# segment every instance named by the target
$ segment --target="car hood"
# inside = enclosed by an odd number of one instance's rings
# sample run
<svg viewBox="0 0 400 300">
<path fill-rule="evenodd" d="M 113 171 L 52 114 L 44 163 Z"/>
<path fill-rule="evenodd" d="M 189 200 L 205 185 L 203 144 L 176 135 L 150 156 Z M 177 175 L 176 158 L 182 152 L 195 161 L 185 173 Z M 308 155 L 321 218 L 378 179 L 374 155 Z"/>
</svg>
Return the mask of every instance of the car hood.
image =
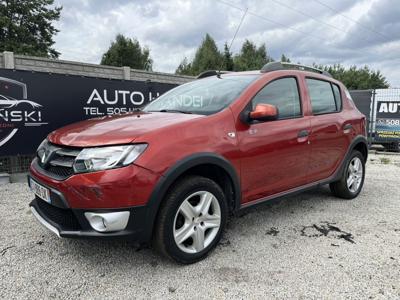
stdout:
<svg viewBox="0 0 400 300">
<path fill-rule="evenodd" d="M 155 112 L 148 113 L 144 112 L 138 112 L 121 115 L 107 116 L 99 118 L 91 119 L 66 126 L 52 132 L 48 137 L 49 141 L 55 144 L 78 147 L 89 147 L 107 145 L 125 144 L 133 142 L 137 138 L 155 130 L 180 123 L 186 122 L 198 118 L 203 118 L 203 115 Z"/>
</svg>

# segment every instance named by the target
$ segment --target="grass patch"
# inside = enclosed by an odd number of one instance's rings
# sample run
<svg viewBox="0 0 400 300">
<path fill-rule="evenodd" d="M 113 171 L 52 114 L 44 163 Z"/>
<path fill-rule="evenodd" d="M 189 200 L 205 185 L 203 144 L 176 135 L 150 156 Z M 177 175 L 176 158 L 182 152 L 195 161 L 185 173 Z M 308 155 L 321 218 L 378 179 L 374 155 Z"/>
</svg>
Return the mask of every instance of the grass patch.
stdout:
<svg viewBox="0 0 400 300">
<path fill-rule="evenodd" d="M 380 160 L 382 164 L 389 164 L 390 163 L 390 159 L 386 157 L 381 157 Z"/>
</svg>

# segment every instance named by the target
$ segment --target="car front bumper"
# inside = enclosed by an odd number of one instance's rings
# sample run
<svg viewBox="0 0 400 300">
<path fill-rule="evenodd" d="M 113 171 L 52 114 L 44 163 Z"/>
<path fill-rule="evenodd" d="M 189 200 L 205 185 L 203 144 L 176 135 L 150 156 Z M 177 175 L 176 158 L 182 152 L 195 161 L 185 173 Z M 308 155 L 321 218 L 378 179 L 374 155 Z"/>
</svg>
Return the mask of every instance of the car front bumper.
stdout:
<svg viewBox="0 0 400 300">
<path fill-rule="evenodd" d="M 32 179 L 40 185 L 48 189 L 50 197 L 48 202 L 36 196 L 30 204 L 32 213 L 40 223 L 59 237 L 78 238 L 124 238 L 142 244 L 150 241 L 152 228 L 151 213 L 148 205 L 139 203 L 134 199 L 139 199 L 138 193 L 144 191 L 143 187 L 135 188 L 140 182 L 135 175 L 144 175 L 154 180 L 147 170 L 135 166 L 101 172 L 76 175 L 64 181 L 56 181 L 37 171 L 34 163 L 28 178 L 29 186 Z M 112 217 L 111 231 L 103 231 L 94 225 L 91 216 L 108 216 Z M 98 176 L 103 176 L 97 186 L 101 196 L 91 194 L 90 190 Z M 115 229 L 115 225 L 124 227 L 122 229 Z M 120 217 L 125 219 L 121 226 Z M 79 189 L 81 193 L 75 193 Z M 125 218 L 129 212 L 129 218 Z M 127 172 L 131 176 L 126 176 Z"/>
<path fill-rule="evenodd" d="M 147 242 L 146 225 L 146 206 L 128 208 L 124 208 L 123 211 L 129 211 L 129 219 L 126 226 L 123 230 L 107 232 L 101 232 L 94 230 L 85 216 L 85 212 L 98 213 L 108 213 L 120 211 L 122 209 L 112 209 L 88 210 L 82 209 L 60 208 L 48 203 L 37 197 L 30 203 L 30 206 L 32 213 L 41 224 L 59 237 L 78 238 L 125 238 L 140 243 Z"/>
</svg>

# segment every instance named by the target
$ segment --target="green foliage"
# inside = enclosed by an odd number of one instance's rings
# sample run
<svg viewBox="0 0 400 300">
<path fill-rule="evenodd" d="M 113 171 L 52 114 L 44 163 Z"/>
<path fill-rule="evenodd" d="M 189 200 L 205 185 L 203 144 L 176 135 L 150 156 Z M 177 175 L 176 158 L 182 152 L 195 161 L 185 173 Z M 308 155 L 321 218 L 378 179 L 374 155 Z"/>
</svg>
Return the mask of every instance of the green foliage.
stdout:
<svg viewBox="0 0 400 300">
<path fill-rule="evenodd" d="M 220 53 L 216 44 L 213 38 L 207 33 L 201 44 L 197 50 L 194 58 L 192 62 L 188 62 L 187 57 L 182 61 L 178 67 L 175 72 L 176 74 L 187 75 L 197 75 L 204 71 L 209 70 L 217 70 L 224 67 L 224 56 Z"/>
<path fill-rule="evenodd" d="M 389 158 L 385 157 L 380 157 L 380 160 L 382 164 L 390 164 L 390 162 L 391 162 Z"/>
<path fill-rule="evenodd" d="M 330 73 L 336 79 L 340 81 L 349 89 L 371 89 L 388 88 L 389 85 L 384 76 L 379 71 L 373 71 L 367 66 L 360 68 L 353 66 L 346 70 L 343 66 L 338 64 L 332 66 L 324 67 L 324 69 Z"/>
<path fill-rule="evenodd" d="M 353 66 L 346 68 L 340 64 L 336 64 L 329 66 L 318 65 L 314 64 L 315 67 L 322 69 L 328 72 L 336 79 L 340 81 L 349 89 L 371 89 L 388 88 L 389 85 L 386 79 L 379 70 L 377 71 L 372 70 L 367 66 L 361 67 Z"/>
<path fill-rule="evenodd" d="M 175 72 L 175 74 L 186 75 L 193 75 L 192 72 L 192 68 L 191 63 L 189 63 L 186 57 L 185 57 L 179 65 Z"/>
<path fill-rule="evenodd" d="M 258 47 L 256 44 L 248 40 L 244 42 L 239 53 L 232 58 L 232 54 L 229 50 L 225 42 L 223 53 L 220 53 L 215 42 L 209 34 L 206 35 L 200 46 L 197 50 L 194 60 L 190 63 L 185 56 L 176 70 L 176 74 L 189 75 L 197 75 L 202 72 L 208 70 L 218 70 L 220 69 L 229 71 L 233 70 L 236 71 L 259 70 L 268 62 L 274 61 L 267 53 L 265 43 Z M 367 65 L 358 69 L 355 65 L 347 68 L 339 64 L 328 66 L 313 64 L 314 67 L 328 71 L 336 79 L 342 82 L 349 89 L 372 89 L 385 88 L 389 87 L 385 77 L 378 71 L 371 70 Z M 286 62 L 290 63 L 292 61 L 285 54 L 281 54 L 280 62 Z"/>
<path fill-rule="evenodd" d="M 229 50 L 227 43 L 225 43 L 224 45 L 223 62 L 223 66 L 224 64 L 223 70 L 229 71 L 233 71 L 234 69 L 234 62 L 232 57 L 232 53 Z"/>
<path fill-rule="evenodd" d="M 51 47 L 54 44 L 53 37 L 58 31 L 51 23 L 59 19 L 62 7 L 53 7 L 54 0 L 30 0 L 26 1 L 18 0 L 0 0 L 0 51 L 12 51 L 17 54 L 56 58 L 61 54 Z"/>
<path fill-rule="evenodd" d="M 273 59 L 267 55 L 266 47 L 264 43 L 258 48 L 252 41 L 246 40 L 243 44 L 240 53 L 234 57 L 234 67 L 235 71 L 258 70 L 262 68 L 266 63 L 273 61 Z"/>
<path fill-rule="evenodd" d="M 240 53 L 233 57 L 231 52 L 229 50 L 227 43 L 224 44 L 224 49 L 223 54 L 219 51 L 213 38 L 208 34 L 207 34 L 197 50 L 194 58 L 192 62 L 188 62 L 187 57 L 182 61 L 175 72 L 176 74 L 189 75 L 197 75 L 204 71 L 209 70 L 243 71 L 248 70 L 254 70 L 261 69 L 264 64 L 274 60 L 267 55 L 265 43 L 259 47 L 247 39 L 243 45 Z"/>
<path fill-rule="evenodd" d="M 284 62 L 290 63 L 291 62 L 290 59 L 283 54 L 282 53 L 281 60 L 279 61 Z"/>
<path fill-rule="evenodd" d="M 200 46 L 197 50 L 193 61 L 191 64 L 192 75 L 196 75 L 206 70 L 218 70 L 221 66 L 222 55 L 221 55 L 213 38 L 207 33 Z"/>
<path fill-rule="evenodd" d="M 115 41 L 111 43 L 111 45 L 107 51 L 103 55 L 101 60 L 101 64 L 104 65 L 116 66 L 120 67 L 124 66 L 128 66 L 135 69 L 152 70 L 152 66 L 153 62 L 150 56 L 150 50 L 146 47 L 141 47 L 139 42 L 136 38 L 131 39 L 126 37 L 121 34 L 118 34 Z"/>
</svg>

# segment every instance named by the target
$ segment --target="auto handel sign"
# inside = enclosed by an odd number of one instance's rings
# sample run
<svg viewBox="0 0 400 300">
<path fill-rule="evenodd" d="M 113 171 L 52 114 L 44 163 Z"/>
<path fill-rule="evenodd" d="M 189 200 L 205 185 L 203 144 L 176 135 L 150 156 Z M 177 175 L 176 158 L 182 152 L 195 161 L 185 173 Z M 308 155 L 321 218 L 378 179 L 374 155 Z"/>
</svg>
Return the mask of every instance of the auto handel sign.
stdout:
<svg viewBox="0 0 400 300">
<path fill-rule="evenodd" d="M 149 91 L 146 95 L 140 91 L 118 90 L 110 91 L 105 89 L 100 91 L 94 88 L 86 102 L 86 106 L 82 108 L 87 116 L 97 116 L 117 114 L 125 113 L 133 111 L 139 107 L 143 106 L 146 103 L 153 100 L 161 94 L 158 92 L 154 95 L 152 91 Z M 113 106 L 117 104 L 117 107 Z"/>
<path fill-rule="evenodd" d="M 33 101 L 27 99 L 27 88 L 26 84 L 8 78 L 0 77 L 0 146 L 1 146 L 8 142 L 19 130 L 23 130 L 24 127 L 37 126 L 42 126 L 48 123 L 42 121 L 42 116 L 41 105 Z"/>
<path fill-rule="evenodd" d="M 396 141 L 400 140 L 400 89 L 378 89 L 375 96 L 377 101 L 376 104 L 376 116 L 375 135 L 375 139 L 383 141 Z"/>
<path fill-rule="evenodd" d="M 176 86 L 173 84 L 139 81 L 110 80 L 77 76 L 72 76 L 15 70 L 0 69 L 0 156 L 22 154 L 33 154 L 40 143 L 50 132 L 65 125 L 90 118 L 113 114 L 118 114 L 132 111 L 145 105 L 153 99 Z"/>
</svg>

